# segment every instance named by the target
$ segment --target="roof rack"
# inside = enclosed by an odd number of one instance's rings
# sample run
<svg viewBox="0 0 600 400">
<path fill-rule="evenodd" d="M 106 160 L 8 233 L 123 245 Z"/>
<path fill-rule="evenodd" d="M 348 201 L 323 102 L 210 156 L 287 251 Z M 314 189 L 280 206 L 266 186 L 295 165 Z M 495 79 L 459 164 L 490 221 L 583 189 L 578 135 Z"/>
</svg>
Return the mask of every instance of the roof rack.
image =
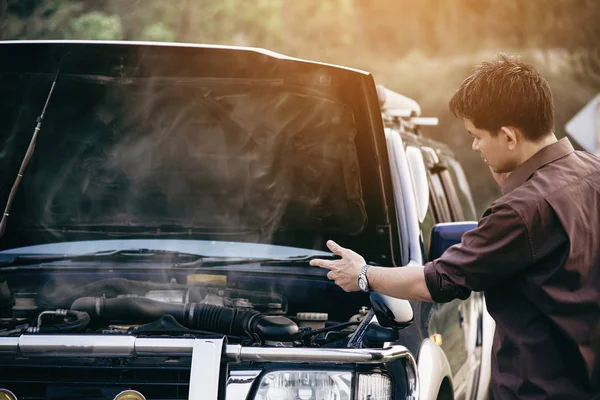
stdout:
<svg viewBox="0 0 600 400">
<path fill-rule="evenodd" d="M 394 125 L 398 125 L 406 127 L 408 126 L 410 130 L 414 130 L 416 134 L 420 134 L 419 129 L 420 126 L 436 126 L 439 122 L 438 118 L 434 117 L 421 117 L 421 110 L 420 106 L 415 100 L 386 88 L 382 85 L 376 85 L 377 92 L 381 111 L 384 121 Z"/>
<path fill-rule="evenodd" d="M 380 107 L 382 112 L 387 113 L 391 112 L 396 114 L 401 113 L 407 113 L 406 117 L 419 117 L 421 114 L 421 109 L 419 105 L 415 100 L 395 92 L 386 88 L 382 85 L 376 85 Z"/>
<path fill-rule="evenodd" d="M 410 122 L 414 125 L 423 126 L 436 126 L 440 123 L 437 117 L 412 117 L 414 118 L 410 118 Z"/>
</svg>

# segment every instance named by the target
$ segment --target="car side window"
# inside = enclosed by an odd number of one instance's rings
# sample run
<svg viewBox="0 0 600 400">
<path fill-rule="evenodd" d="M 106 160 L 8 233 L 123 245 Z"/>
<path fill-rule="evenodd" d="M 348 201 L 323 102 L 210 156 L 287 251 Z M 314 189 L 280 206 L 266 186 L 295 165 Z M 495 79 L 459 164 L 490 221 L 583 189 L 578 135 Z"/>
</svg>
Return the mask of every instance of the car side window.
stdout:
<svg viewBox="0 0 600 400">
<path fill-rule="evenodd" d="M 460 202 L 455 185 L 450 174 L 448 170 L 444 170 L 438 173 L 441 179 L 449 204 L 449 208 L 452 216 L 452 220 L 456 222 L 465 220 L 463 209 Z"/>
<path fill-rule="evenodd" d="M 440 178 L 438 174 L 431 174 L 429 171 L 428 176 L 428 182 L 430 189 L 430 195 L 428 211 L 424 220 L 421 226 L 421 230 L 423 241 L 423 248 L 426 260 L 428 260 L 429 256 L 429 251 L 432 231 L 435 224 L 442 222 L 450 222 L 451 220 L 450 212 L 447 199 Z"/>
<path fill-rule="evenodd" d="M 440 173 L 434 173 L 429 175 L 431 180 L 431 187 L 432 203 L 436 217 L 436 223 L 445 222 L 451 222 L 452 218 L 448 201 L 441 178 Z"/>
<path fill-rule="evenodd" d="M 428 147 L 420 147 L 425 163 L 427 184 L 429 188 L 429 199 L 428 208 L 423 221 L 420 224 L 420 228 L 424 254 L 426 259 L 428 258 L 432 229 L 436 224 L 442 222 L 452 222 L 452 217 L 446 193 L 443 186 L 442 180 L 435 167 L 439 160 L 434 150 Z M 412 178 L 417 179 L 413 174 Z"/>
<path fill-rule="evenodd" d="M 465 221 L 466 220 L 478 220 L 471 191 L 464 171 L 460 164 L 454 158 L 448 158 L 447 162 L 449 166 L 448 171 L 456 188 L 456 193 L 461 206 Z"/>
<path fill-rule="evenodd" d="M 430 200 L 430 204 L 428 208 L 427 212 L 423 221 L 420 225 L 420 228 L 423 245 L 423 251 L 425 256 L 425 260 L 429 261 L 428 258 L 430 245 L 431 235 L 433 228 L 436 223 L 433 208 Z"/>
</svg>

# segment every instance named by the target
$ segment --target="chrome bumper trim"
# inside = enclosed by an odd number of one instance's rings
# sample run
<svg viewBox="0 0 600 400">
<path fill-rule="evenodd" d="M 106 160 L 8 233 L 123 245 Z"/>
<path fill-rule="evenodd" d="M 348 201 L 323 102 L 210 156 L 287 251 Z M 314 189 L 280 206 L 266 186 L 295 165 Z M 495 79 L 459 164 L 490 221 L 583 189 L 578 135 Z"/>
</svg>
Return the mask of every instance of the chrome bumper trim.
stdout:
<svg viewBox="0 0 600 400">
<path fill-rule="evenodd" d="M 224 339 L 195 339 L 193 344 L 192 359 L 188 400 L 218 400 L 219 384 L 219 377 Z"/>
<path fill-rule="evenodd" d="M 138 338 L 131 336 L 88 335 L 23 335 L 19 337 L 0 337 L 0 354 L 43 357 L 61 357 L 82 356 L 105 357 L 158 356 L 191 356 L 194 348 L 195 339 L 165 338 Z M 225 345 L 224 354 L 228 361 L 239 362 L 251 361 L 260 362 L 300 362 L 365 363 L 385 363 L 400 358 L 411 357 L 410 352 L 403 346 L 396 345 L 382 349 L 360 349 L 286 348 L 279 347 L 275 348 L 245 347 L 240 345 Z"/>
<path fill-rule="evenodd" d="M 0 337 L 0 355 L 6 355 L 30 357 L 122 357 L 145 356 L 193 356 L 198 343 L 217 339 L 146 338 L 138 338 L 131 336 L 88 335 L 23 335 L 19 337 Z M 246 347 L 239 345 L 225 345 L 221 355 L 229 362 L 302 362 L 336 363 L 380 364 L 402 359 L 406 368 L 409 386 L 409 399 L 418 399 L 419 386 L 416 362 L 408 349 L 403 346 L 396 345 L 381 349 L 363 349 L 281 348 Z"/>
<path fill-rule="evenodd" d="M 173 356 L 191 356 L 195 339 L 186 339 L 180 338 L 176 339 L 172 338 L 135 338 L 134 351 L 137 356 L 156 356 L 160 355 Z"/>
<path fill-rule="evenodd" d="M 136 337 L 101 335 L 94 335 L 90 337 L 83 335 L 23 335 L 18 338 L 17 348 L 13 350 L 16 354 L 27 357 L 77 357 L 81 356 L 98 357 L 130 357 L 135 355 L 134 350 Z M 4 338 L 0 338 L 0 349 L 4 349 Z"/>
<path fill-rule="evenodd" d="M 229 371 L 229 376 L 227 379 L 227 387 L 225 400 L 246 400 L 256 379 L 260 374 L 262 370 L 251 370 L 235 371 Z"/>
<path fill-rule="evenodd" d="M 18 337 L 2 337 L 0 340 L 0 355 L 17 355 L 18 351 L 18 347 L 20 338 Z"/>
<path fill-rule="evenodd" d="M 226 348 L 226 355 L 228 359 L 239 362 L 243 361 L 266 362 L 310 362 L 339 363 L 384 363 L 392 361 L 399 358 L 410 356 L 410 352 L 403 346 L 394 346 L 383 349 L 347 349 L 297 348 L 272 348 L 244 347 L 240 345 L 228 345 Z"/>
</svg>

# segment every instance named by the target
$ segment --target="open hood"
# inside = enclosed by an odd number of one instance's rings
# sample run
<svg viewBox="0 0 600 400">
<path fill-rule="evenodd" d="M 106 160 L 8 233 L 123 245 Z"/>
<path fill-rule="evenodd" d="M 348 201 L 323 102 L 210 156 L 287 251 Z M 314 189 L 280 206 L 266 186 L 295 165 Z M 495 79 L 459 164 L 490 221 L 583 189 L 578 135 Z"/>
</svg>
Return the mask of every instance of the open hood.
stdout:
<svg viewBox="0 0 600 400">
<path fill-rule="evenodd" d="M 11 210 L 6 233 L 0 240 L 0 249 L 43 243 L 111 238 L 181 238 L 257 242 L 323 250 L 327 239 L 336 239 L 376 262 L 399 261 L 399 248 L 385 140 L 375 85 L 371 75 L 360 71 L 290 58 L 260 49 L 129 42 L 60 42 L 0 42 L 0 206 L 3 210 L 55 76 L 56 85 L 48 105 L 33 157 L 28 165 Z"/>
</svg>

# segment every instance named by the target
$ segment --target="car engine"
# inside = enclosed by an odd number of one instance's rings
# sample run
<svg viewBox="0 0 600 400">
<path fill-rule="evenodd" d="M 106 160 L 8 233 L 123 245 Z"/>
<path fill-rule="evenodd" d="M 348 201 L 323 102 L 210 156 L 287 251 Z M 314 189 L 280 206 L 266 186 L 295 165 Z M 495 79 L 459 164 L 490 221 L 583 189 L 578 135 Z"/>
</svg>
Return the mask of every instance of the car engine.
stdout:
<svg viewBox="0 0 600 400">
<path fill-rule="evenodd" d="M 151 335 L 179 335 L 208 334 L 227 335 L 230 342 L 255 345 L 278 346 L 321 346 L 346 338 L 351 334 L 368 311 L 365 307 L 348 320 L 341 322 L 329 321 L 326 312 L 298 312 L 294 315 L 288 315 L 288 300 L 282 294 L 229 288 L 203 284 L 191 285 L 176 283 L 162 283 L 115 278 L 98 280 L 78 285 L 69 285 L 69 289 L 61 289 L 62 281 L 56 279 L 50 280 L 40 287 L 37 292 L 16 291 L 12 293 L 5 279 L 0 282 L 0 336 L 17 336 L 22 334 L 75 333 Z"/>
</svg>

